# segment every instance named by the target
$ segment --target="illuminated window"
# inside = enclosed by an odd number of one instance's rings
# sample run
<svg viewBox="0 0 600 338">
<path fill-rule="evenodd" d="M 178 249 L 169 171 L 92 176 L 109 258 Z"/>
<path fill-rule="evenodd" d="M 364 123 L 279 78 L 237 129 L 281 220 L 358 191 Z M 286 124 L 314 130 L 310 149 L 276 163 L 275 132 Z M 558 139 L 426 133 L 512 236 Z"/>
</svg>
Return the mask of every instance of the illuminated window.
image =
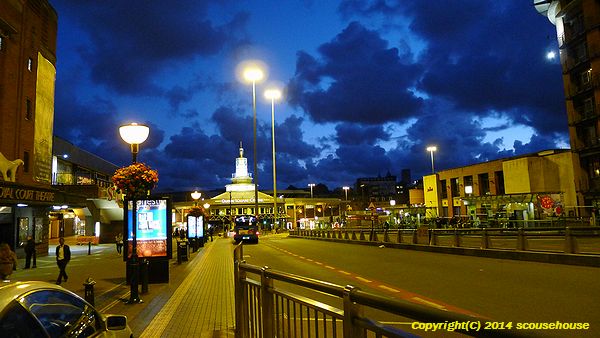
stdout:
<svg viewBox="0 0 600 338">
<path fill-rule="evenodd" d="M 2 50 L 3 46 L 3 38 L 4 37 L 0 36 L 0 50 Z"/>
</svg>

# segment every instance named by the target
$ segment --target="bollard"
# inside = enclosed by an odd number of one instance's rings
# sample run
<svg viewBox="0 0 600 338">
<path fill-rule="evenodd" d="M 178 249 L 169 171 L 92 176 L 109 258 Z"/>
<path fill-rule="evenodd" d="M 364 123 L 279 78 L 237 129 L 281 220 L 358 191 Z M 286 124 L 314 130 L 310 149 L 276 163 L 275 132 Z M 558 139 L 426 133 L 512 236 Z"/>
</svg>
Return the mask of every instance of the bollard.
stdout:
<svg viewBox="0 0 600 338">
<path fill-rule="evenodd" d="M 89 276 L 83 284 L 84 288 L 84 299 L 93 306 L 95 305 L 94 302 L 94 285 L 97 283 L 90 277 Z"/>
<path fill-rule="evenodd" d="M 91 255 L 91 241 L 88 241 L 88 255 Z"/>
<path fill-rule="evenodd" d="M 141 261 L 141 267 L 140 271 L 141 275 L 141 293 L 143 294 L 147 294 L 148 292 L 148 272 L 149 262 L 146 258 Z"/>
<path fill-rule="evenodd" d="M 482 229 L 481 245 L 481 249 L 488 249 L 490 246 L 489 238 L 487 233 L 487 229 L 485 228 Z"/>
<path fill-rule="evenodd" d="M 578 243 L 570 228 L 566 226 L 565 231 L 565 241 L 564 252 L 570 254 L 576 254 L 579 252 Z"/>
</svg>

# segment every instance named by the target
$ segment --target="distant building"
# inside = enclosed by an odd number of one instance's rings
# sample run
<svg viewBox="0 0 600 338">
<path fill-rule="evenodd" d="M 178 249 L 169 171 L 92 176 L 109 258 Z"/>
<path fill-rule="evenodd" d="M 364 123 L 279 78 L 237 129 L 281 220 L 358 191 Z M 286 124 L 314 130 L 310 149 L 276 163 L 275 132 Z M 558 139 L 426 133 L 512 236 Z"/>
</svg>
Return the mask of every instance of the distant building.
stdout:
<svg viewBox="0 0 600 338">
<path fill-rule="evenodd" d="M 263 229 L 276 228 L 309 228 L 330 226 L 336 222 L 341 222 L 340 217 L 343 213 L 340 198 L 326 198 L 320 197 L 310 198 L 309 193 L 302 191 L 292 191 L 284 190 L 278 191 L 277 202 L 277 213 L 274 213 L 274 196 L 258 191 L 258 213 L 255 213 L 254 192 L 254 185 L 252 181 L 252 175 L 248 172 L 247 163 L 243 149 L 240 144 L 239 155 L 236 159 L 235 172 L 231 178 L 231 183 L 226 185 L 225 191 L 210 198 L 204 198 L 201 203 L 206 205 L 209 214 L 208 223 L 216 227 L 230 228 L 234 217 L 242 215 L 253 215 L 258 214 L 259 224 Z M 195 203 L 187 198 L 183 200 L 176 200 L 174 204 L 176 218 L 174 226 L 186 227 L 183 223 L 187 213 Z"/>
<path fill-rule="evenodd" d="M 549 150 L 532 154 L 502 159 L 441 171 L 424 177 L 424 201 L 427 218 L 441 217 L 446 218 L 458 217 L 465 218 L 479 217 L 483 222 L 500 214 L 504 218 L 523 220 L 543 219 L 549 217 L 579 216 L 581 211 L 577 204 L 577 184 L 574 178 L 573 161 L 573 153 L 569 150 Z"/>
<path fill-rule="evenodd" d="M 402 181 L 398 182 L 397 177 L 388 172 L 384 177 L 380 176 L 374 177 L 365 177 L 357 179 L 354 188 L 354 196 L 353 200 L 359 204 L 358 209 L 365 209 L 372 202 L 379 207 L 388 207 L 393 200 L 396 205 L 404 205 L 409 204 L 410 171 L 406 169 L 402 171 Z"/>
<path fill-rule="evenodd" d="M 587 206 L 585 213 L 589 215 L 590 210 L 600 208 L 600 105 L 600 40 L 600 2 L 596 0 L 557 0 L 549 1 L 533 0 L 534 4 L 539 13 L 545 16 L 556 26 L 558 45 L 560 49 L 560 59 L 562 66 L 571 148 L 574 154 L 575 180 L 581 183 L 577 191 L 579 205 Z"/>
</svg>

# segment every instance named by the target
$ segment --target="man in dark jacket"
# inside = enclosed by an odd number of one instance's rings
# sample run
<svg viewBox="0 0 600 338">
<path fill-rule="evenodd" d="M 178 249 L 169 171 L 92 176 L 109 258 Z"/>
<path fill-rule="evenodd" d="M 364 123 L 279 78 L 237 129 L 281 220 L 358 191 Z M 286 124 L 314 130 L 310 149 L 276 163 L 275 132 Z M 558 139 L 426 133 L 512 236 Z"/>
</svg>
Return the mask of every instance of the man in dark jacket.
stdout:
<svg viewBox="0 0 600 338">
<path fill-rule="evenodd" d="M 64 281 L 67 282 L 68 276 L 65 270 L 68 263 L 70 261 L 71 255 L 70 249 L 68 245 L 64 244 L 64 239 L 62 236 L 59 240 L 59 244 L 56 248 L 56 254 L 57 264 L 59 268 L 59 273 L 56 284 L 60 285 L 62 281 L 62 278 L 64 278 Z"/>
<path fill-rule="evenodd" d="M 33 259 L 33 263 L 32 267 L 36 269 L 36 249 L 34 240 L 31 236 L 27 236 L 27 241 L 24 248 L 26 254 L 25 269 L 26 269 L 30 268 L 31 264 L 31 260 Z"/>
</svg>

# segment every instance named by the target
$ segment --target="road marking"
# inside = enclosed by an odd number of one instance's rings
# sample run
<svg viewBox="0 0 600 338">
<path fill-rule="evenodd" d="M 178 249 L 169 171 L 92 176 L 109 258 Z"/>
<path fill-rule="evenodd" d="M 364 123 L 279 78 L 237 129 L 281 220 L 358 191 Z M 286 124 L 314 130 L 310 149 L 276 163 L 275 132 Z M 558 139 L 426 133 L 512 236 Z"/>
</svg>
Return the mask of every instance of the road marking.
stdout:
<svg viewBox="0 0 600 338">
<path fill-rule="evenodd" d="M 351 275 L 351 273 L 341 270 L 338 270 L 338 272 L 339 272 L 346 275 Z"/>
<path fill-rule="evenodd" d="M 370 283 L 373 281 L 357 276 L 355 278 L 363 282 Z"/>
<path fill-rule="evenodd" d="M 335 270 L 335 267 L 329 266 L 330 265 L 325 265 L 326 268 Z"/>
<path fill-rule="evenodd" d="M 400 292 L 399 290 L 389 287 L 385 285 L 378 285 L 379 288 L 392 292 L 396 293 Z"/>
<path fill-rule="evenodd" d="M 437 303 L 425 300 L 419 297 L 412 297 L 411 299 L 429 306 L 433 307 L 443 310 L 447 309 L 445 307 L 445 306 L 438 304 Z"/>
<path fill-rule="evenodd" d="M 323 263 L 316 261 L 314 263 L 319 265 L 323 265 Z"/>
<path fill-rule="evenodd" d="M 313 260 L 308 258 L 306 258 L 307 261 L 312 262 L 313 262 Z"/>
</svg>

